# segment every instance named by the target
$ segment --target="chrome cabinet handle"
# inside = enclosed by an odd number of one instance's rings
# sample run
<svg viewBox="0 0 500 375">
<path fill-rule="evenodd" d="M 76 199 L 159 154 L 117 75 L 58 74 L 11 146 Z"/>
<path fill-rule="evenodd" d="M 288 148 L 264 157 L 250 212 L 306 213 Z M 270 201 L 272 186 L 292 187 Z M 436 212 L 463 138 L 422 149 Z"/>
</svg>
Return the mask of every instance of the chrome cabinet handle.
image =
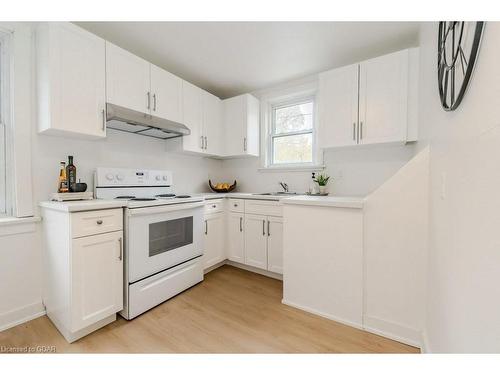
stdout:
<svg viewBox="0 0 500 375">
<path fill-rule="evenodd" d="M 147 92 L 147 109 L 150 109 L 151 100 L 151 96 L 150 92 Z"/>
<path fill-rule="evenodd" d="M 244 137 L 244 151 L 247 151 L 247 139 L 248 138 Z"/>
<path fill-rule="evenodd" d="M 240 232 L 242 232 L 242 222 L 243 218 L 241 216 L 240 218 Z"/>
<path fill-rule="evenodd" d="M 205 135 L 204 139 L 205 137 L 205 150 L 207 150 L 208 144 L 208 139 Z"/>
<path fill-rule="evenodd" d="M 262 228 L 263 232 L 264 237 L 266 233 L 265 232 L 265 224 L 266 220 L 263 220 L 262 224 L 263 224 Z"/>
<path fill-rule="evenodd" d="M 204 149 L 204 137 L 202 136 L 200 137 L 201 141 L 201 145 L 200 148 L 203 149 Z"/>
<path fill-rule="evenodd" d="M 235 202 L 234 207 L 238 207 L 238 203 L 237 205 Z"/>
<path fill-rule="evenodd" d="M 363 139 L 363 123 L 361 120 L 360 125 L 360 139 Z"/>
<path fill-rule="evenodd" d="M 157 104 L 156 94 L 153 94 L 153 111 L 156 111 L 156 106 L 157 108 L 156 102 Z"/>
<path fill-rule="evenodd" d="M 267 224 L 267 233 L 268 231 L 267 235 L 270 236 L 270 222 L 268 219 Z"/>
<path fill-rule="evenodd" d="M 98 220 L 95 222 L 99 225 L 103 224 L 103 220 Z"/>
<path fill-rule="evenodd" d="M 208 223 L 206 219 L 205 221 L 205 235 L 209 234 L 208 233 Z"/>
<path fill-rule="evenodd" d="M 216 205 L 212 205 L 212 208 L 216 208 L 217 206 Z"/>
<path fill-rule="evenodd" d="M 103 120 L 102 121 L 102 131 L 105 131 L 106 125 L 106 111 L 104 108 L 102 111 Z"/>
<path fill-rule="evenodd" d="M 123 258 L 123 242 L 121 237 L 118 239 L 120 247 L 119 258 L 120 262 Z"/>
<path fill-rule="evenodd" d="M 353 122 L 353 141 L 357 140 L 356 139 L 355 135 L 356 131 L 355 132 L 356 124 L 357 123 Z"/>
</svg>

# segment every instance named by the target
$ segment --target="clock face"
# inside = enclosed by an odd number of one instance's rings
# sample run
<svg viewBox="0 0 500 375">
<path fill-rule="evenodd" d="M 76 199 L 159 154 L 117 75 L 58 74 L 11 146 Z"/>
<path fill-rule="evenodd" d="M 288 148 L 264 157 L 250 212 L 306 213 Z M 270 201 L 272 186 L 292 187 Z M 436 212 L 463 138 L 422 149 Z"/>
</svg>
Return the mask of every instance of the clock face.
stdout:
<svg viewBox="0 0 500 375">
<path fill-rule="evenodd" d="M 438 52 L 438 80 L 440 97 L 443 108 L 447 111 L 455 110 L 461 102 L 471 78 L 478 52 L 482 34 L 484 27 L 484 22 L 468 22 L 453 21 L 449 22 L 439 22 L 439 29 Z"/>
</svg>

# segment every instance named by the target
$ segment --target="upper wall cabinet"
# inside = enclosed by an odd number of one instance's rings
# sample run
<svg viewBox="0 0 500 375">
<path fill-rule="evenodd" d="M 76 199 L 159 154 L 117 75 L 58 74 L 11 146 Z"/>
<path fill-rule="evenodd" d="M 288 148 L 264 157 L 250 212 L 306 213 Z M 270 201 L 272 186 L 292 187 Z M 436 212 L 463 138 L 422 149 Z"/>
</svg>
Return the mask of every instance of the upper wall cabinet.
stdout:
<svg viewBox="0 0 500 375">
<path fill-rule="evenodd" d="M 205 139 L 205 151 L 207 154 L 220 156 L 224 155 L 223 129 L 222 116 L 222 109 L 221 100 L 217 97 L 205 91 L 204 90 L 202 99 L 203 117 L 203 132 Z"/>
<path fill-rule="evenodd" d="M 225 144 L 225 157 L 251 156 L 259 156 L 259 132 L 260 105 L 259 100 L 249 94 L 242 95 L 227 99 L 222 101 L 223 109 L 223 116 Z"/>
<path fill-rule="evenodd" d="M 387 143 L 403 143 L 416 140 L 417 121 L 416 114 L 417 101 L 418 49 L 409 49 L 376 58 L 356 64 L 322 73 L 319 77 L 319 85 L 320 147 L 324 148 Z"/>
<path fill-rule="evenodd" d="M 145 113 L 149 113 L 151 106 L 151 98 L 150 63 L 129 52 L 106 41 L 106 85 L 107 101 L 110 103 Z"/>
<path fill-rule="evenodd" d="M 106 41 L 106 80 L 107 102 L 148 114 L 177 122 L 182 122 L 182 79 L 134 55 L 129 52 Z"/>
<path fill-rule="evenodd" d="M 36 36 L 37 104 L 38 128 L 41 133 L 91 138 L 101 138 L 106 136 L 105 123 L 105 41 L 98 37 L 70 23 L 51 23 L 40 24 L 37 29 Z"/>
</svg>

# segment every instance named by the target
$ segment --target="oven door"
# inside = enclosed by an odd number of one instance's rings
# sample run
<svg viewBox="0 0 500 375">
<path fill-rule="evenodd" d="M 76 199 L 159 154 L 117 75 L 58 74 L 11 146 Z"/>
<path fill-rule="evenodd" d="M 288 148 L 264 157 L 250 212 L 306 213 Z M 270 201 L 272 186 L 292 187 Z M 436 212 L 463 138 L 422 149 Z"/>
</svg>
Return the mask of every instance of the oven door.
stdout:
<svg viewBox="0 0 500 375">
<path fill-rule="evenodd" d="M 126 227 L 126 261 L 128 272 L 128 282 L 132 283 L 154 274 L 175 266 L 203 254 L 202 238 L 203 234 L 203 201 L 193 203 L 184 203 L 142 208 L 126 209 L 125 223 Z"/>
</svg>

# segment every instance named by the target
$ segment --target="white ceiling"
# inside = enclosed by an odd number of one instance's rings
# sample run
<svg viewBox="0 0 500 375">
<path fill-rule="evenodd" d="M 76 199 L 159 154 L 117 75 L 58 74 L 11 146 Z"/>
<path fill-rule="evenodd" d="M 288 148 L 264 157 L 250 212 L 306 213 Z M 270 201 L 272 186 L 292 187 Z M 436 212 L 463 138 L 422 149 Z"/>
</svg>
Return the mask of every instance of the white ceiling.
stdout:
<svg viewBox="0 0 500 375">
<path fill-rule="evenodd" d="M 118 45 L 222 98 L 269 87 L 287 81 L 408 47 L 417 45 L 419 24 L 412 22 L 77 22 L 78 25 Z"/>
</svg>

